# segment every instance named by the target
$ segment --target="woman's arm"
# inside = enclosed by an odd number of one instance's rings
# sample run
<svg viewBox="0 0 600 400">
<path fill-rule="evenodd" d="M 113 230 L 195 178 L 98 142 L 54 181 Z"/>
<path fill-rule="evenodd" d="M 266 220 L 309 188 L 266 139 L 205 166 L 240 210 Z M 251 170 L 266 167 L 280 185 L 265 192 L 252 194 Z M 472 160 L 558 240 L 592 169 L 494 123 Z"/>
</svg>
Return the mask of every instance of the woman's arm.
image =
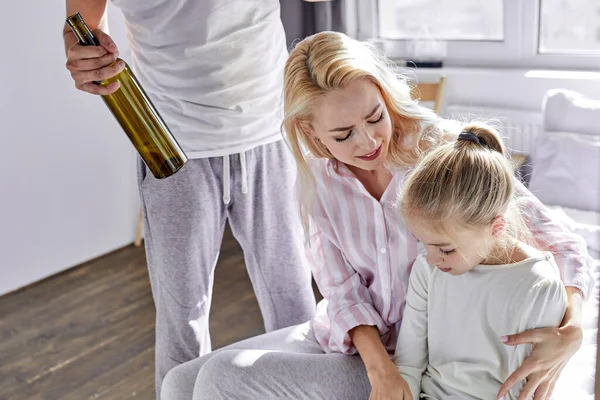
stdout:
<svg viewBox="0 0 600 400">
<path fill-rule="evenodd" d="M 566 289 L 568 304 L 566 312 L 564 317 L 561 323 L 561 328 L 570 328 L 571 330 L 575 330 L 579 333 L 581 333 L 582 325 L 582 312 L 584 297 L 580 289 L 575 287 L 568 286 Z"/>
<path fill-rule="evenodd" d="M 567 308 L 559 328 L 541 328 L 529 330 L 519 334 L 511 335 L 501 339 L 505 344 L 515 346 L 529 344 L 533 346 L 532 354 L 524 361 L 520 368 L 513 372 L 505 382 L 499 392 L 499 398 L 505 395 L 518 383 L 525 379 L 531 382 L 531 388 L 535 393 L 534 400 L 550 399 L 555 385 L 565 365 L 581 345 L 583 336 L 581 327 L 582 319 L 581 313 L 583 298 L 577 289 L 566 287 L 566 298 Z M 527 399 L 524 390 L 518 400 Z"/>
<path fill-rule="evenodd" d="M 568 295 L 557 273 L 555 277 L 549 276 L 535 283 L 530 290 L 527 298 L 522 299 L 524 312 L 520 324 L 521 329 L 530 332 L 540 332 L 544 329 L 554 329 L 560 325 L 566 315 L 568 300 Z M 535 358 L 528 357 L 529 347 L 521 347 L 513 354 L 517 357 L 514 361 L 522 365 L 507 379 L 499 394 L 503 394 L 502 389 L 510 385 L 515 385 L 510 390 L 514 398 L 529 399 L 536 393 L 537 398 L 549 398 L 550 396 L 541 384 L 542 378 L 536 379 L 535 374 L 528 377 L 525 371 L 535 363 Z M 533 349 L 540 347 L 545 347 L 545 343 L 533 337 Z M 549 347 L 548 350 L 560 353 L 561 349 L 553 349 Z M 522 390 L 517 386 L 520 382 L 525 382 Z M 549 361 L 547 367 L 552 368 Z M 522 373 L 516 372 L 521 369 Z"/>
<path fill-rule="evenodd" d="M 365 365 L 372 389 L 370 400 L 410 400 L 403 396 L 408 387 L 393 364 L 387 351 L 381 340 L 381 336 L 387 333 L 390 328 L 386 325 L 378 311 L 373 304 L 370 292 L 363 277 L 349 264 L 343 255 L 342 245 L 337 242 L 334 229 L 322 205 L 317 202 L 311 220 L 310 245 L 307 249 L 307 255 L 319 290 L 327 301 L 327 312 L 330 325 L 330 333 L 327 343 L 321 343 L 322 346 L 327 345 L 330 351 L 351 354 L 359 353 Z M 377 267 L 375 264 L 372 268 L 376 271 Z"/>
<path fill-rule="evenodd" d="M 582 312 L 583 296 L 579 288 L 567 287 L 562 290 L 565 295 L 558 300 L 548 303 L 548 306 L 566 306 L 565 312 L 559 327 L 535 328 L 533 326 L 556 326 L 558 323 L 539 325 L 530 325 L 530 329 L 524 332 L 500 338 L 505 344 L 513 346 L 522 345 L 532 345 L 532 353 L 525 360 L 520 367 L 509 376 L 499 391 L 498 398 L 505 396 L 515 385 L 526 379 L 528 383 L 519 396 L 518 400 L 528 399 L 530 395 L 534 394 L 534 400 L 549 400 L 562 370 L 571 357 L 577 352 L 581 345 L 583 336 L 582 329 Z M 543 315 L 549 313 L 540 311 L 539 314 Z"/>
<path fill-rule="evenodd" d="M 335 223 L 330 218 L 320 198 L 316 196 L 310 220 L 310 230 L 309 245 L 307 249 L 307 257 L 320 292 L 327 301 L 327 313 L 330 326 L 328 343 L 321 343 L 322 346 L 326 345 L 330 351 L 346 354 L 355 354 L 357 350 L 349 333 L 352 329 L 362 325 L 375 327 L 380 336 L 386 334 L 390 329 L 386 324 L 373 303 L 369 289 L 366 285 L 365 280 L 347 260 L 343 253 L 343 246 L 348 244 L 339 242 L 335 229 Z M 372 265 L 373 273 L 377 272 L 377 265 Z"/>
<path fill-rule="evenodd" d="M 375 327 L 362 325 L 352 329 L 350 333 L 351 338 L 365 365 L 367 373 L 372 389 L 370 400 L 388 399 L 391 400 L 413 400 L 408 383 L 404 380 L 389 356 L 379 337 L 379 333 Z"/>
<path fill-rule="evenodd" d="M 410 400 L 409 396 L 403 397 L 405 391 L 409 387 L 402 378 L 392 362 L 381 340 L 380 336 L 389 330 L 372 303 L 369 291 L 364 285 L 359 274 L 346 264 L 340 252 L 330 241 L 326 241 L 322 233 L 311 238 L 311 261 L 314 276 L 320 291 L 328 301 L 327 310 L 330 326 L 330 336 L 327 344 L 330 350 L 347 354 L 359 353 L 365 365 L 371 386 L 371 393 L 370 400 Z M 320 258 L 321 262 L 314 263 Z"/>
<path fill-rule="evenodd" d="M 593 277 L 591 269 L 591 259 L 587 251 L 587 246 L 582 237 L 571 232 L 558 221 L 554 220 L 551 211 L 532 194 L 522 183 L 517 181 L 515 188 L 515 197 L 517 204 L 523 212 L 524 219 L 538 246 L 542 250 L 551 252 L 559 269 L 563 283 L 567 288 L 572 287 L 571 292 L 578 288 L 583 298 L 587 296 L 593 284 Z"/>
<path fill-rule="evenodd" d="M 382 343 L 377 329 L 372 326 L 361 325 L 351 330 L 350 335 L 354 344 L 360 355 L 370 376 L 387 373 L 391 371 L 396 372 L 396 369 L 386 349 Z"/>
<path fill-rule="evenodd" d="M 329 350 L 346 354 L 355 354 L 357 350 L 350 335 L 350 331 L 359 326 L 370 326 L 378 332 L 378 340 L 381 344 L 379 336 L 388 332 L 389 328 L 373 305 L 369 290 L 364 284 L 361 275 L 348 264 L 343 256 L 340 248 L 333 243 L 323 229 L 313 224 L 308 257 L 315 281 L 323 297 L 328 300 L 327 309 L 330 325 Z"/>
<path fill-rule="evenodd" d="M 427 337 L 427 294 L 429 266 L 420 256 L 413 266 L 409 281 L 407 300 L 397 345 L 396 353 L 393 362 L 389 357 L 386 350 L 380 341 L 378 330 L 371 326 L 360 326 L 353 329 L 350 333 L 353 342 L 364 362 L 373 390 L 371 398 L 376 399 L 397 399 L 410 400 L 419 398 L 420 392 L 421 377 L 427 365 L 428 360 Z"/>
<path fill-rule="evenodd" d="M 581 324 L 582 303 L 594 284 L 591 269 L 591 260 L 587 252 L 587 247 L 583 239 L 552 219 L 551 212 L 518 181 L 515 194 L 517 203 L 524 213 L 524 218 L 540 249 L 552 252 L 566 289 L 567 297 L 567 310 L 559 328 L 539 328 L 500 338 L 507 345 L 533 344 L 533 352 L 523 363 L 506 381 L 499 391 L 499 398 L 505 395 L 514 386 L 523 379 L 527 379 L 534 394 L 534 400 L 550 399 L 555 384 L 564 366 L 581 345 L 583 334 Z M 524 391 L 518 400 L 524 399 Z"/>
</svg>

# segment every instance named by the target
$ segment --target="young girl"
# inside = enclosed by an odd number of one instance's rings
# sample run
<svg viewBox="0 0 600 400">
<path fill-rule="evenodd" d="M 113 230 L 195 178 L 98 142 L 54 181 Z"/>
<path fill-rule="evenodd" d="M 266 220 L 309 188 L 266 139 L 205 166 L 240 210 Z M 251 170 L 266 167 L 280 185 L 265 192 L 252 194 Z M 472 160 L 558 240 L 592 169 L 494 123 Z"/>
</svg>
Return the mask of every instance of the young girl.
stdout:
<svg viewBox="0 0 600 400">
<path fill-rule="evenodd" d="M 322 32 L 301 41 L 290 54 L 284 73 L 284 130 L 298 167 L 298 190 L 304 222 L 309 234 L 308 253 L 314 277 L 324 298 L 312 320 L 303 325 L 269 333 L 234 344 L 174 368 L 166 377 L 161 399 L 361 399 L 396 399 L 406 384 L 389 356 L 395 352 L 398 331 L 401 326 L 410 269 L 417 255 L 417 244 L 394 207 L 395 195 L 421 154 L 438 146 L 444 133 L 442 119 L 410 97 L 411 88 L 406 79 L 397 76 L 387 60 L 369 46 L 336 32 Z M 506 332 L 515 335 L 503 347 L 535 339 L 536 348 L 514 377 L 507 379 L 506 389 L 522 374 L 535 384 L 533 389 L 547 393 L 553 380 L 560 374 L 561 367 L 579 347 L 581 340 L 579 321 L 580 299 L 588 292 L 591 278 L 586 247 L 582 239 L 553 223 L 545 207 L 521 185 L 516 196 L 527 205 L 526 213 L 535 239 L 553 252 L 562 272 L 569 296 L 569 310 L 561 326 L 548 331 Z M 265 242 L 265 251 L 278 251 Z M 459 132 L 448 132 L 449 136 L 457 136 Z"/>
<path fill-rule="evenodd" d="M 527 244 L 532 242 L 522 222 L 519 209 L 513 200 L 514 180 L 512 170 L 497 132 L 484 125 L 471 124 L 465 127 L 457 140 L 434 149 L 415 168 L 405 186 L 401 200 L 401 211 L 409 230 L 425 246 L 425 253 L 417 257 L 410 276 L 405 310 L 396 348 L 395 362 L 404 379 L 409 383 L 411 396 L 405 392 L 405 399 L 495 399 L 507 376 L 521 365 L 529 353 L 529 346 L 506 347 L 500 338 L 508 333 L 546 327 L 558 327 L 564 316 L 567 305 L 567 295 L 552 255 L 542 252 Z M 511 399 L 517 399 L 525 382 L 520 382 L 507 396 Z"/>
</svg>

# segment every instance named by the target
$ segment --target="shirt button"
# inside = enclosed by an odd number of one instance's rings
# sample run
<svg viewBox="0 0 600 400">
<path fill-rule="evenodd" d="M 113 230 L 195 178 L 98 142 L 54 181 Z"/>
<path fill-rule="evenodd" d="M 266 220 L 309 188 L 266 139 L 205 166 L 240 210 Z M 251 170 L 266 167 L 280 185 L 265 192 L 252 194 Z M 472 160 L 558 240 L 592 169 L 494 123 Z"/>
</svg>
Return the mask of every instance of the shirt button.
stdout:
<svg viewBox="0 0 600 400">
<path fill-rule="evenodd" d="M 386 248 L 382 247 L 380 250 L 381 253 L 386 253 Z"/>
</svg>

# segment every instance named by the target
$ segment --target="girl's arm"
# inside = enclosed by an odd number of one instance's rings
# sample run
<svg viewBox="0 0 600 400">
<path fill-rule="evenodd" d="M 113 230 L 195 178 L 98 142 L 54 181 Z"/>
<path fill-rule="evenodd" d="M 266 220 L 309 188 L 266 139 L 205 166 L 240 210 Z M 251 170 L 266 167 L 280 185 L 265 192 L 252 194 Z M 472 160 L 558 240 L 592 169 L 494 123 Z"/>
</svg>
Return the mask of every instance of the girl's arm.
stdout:
<svg viewBox="0 0 600 400">
<path fill-rule="evenodd" d="M 517 400 L 525 400 L 531 398 L 526 396 L 535 393 L 533 400 L 543 400 L 550 399 L 556 382 L 565 365 L 580 347 L 582 340 L 581 316 L 582 298 L 581 294 L 575 289 L 567 287 L 565 291 L 566 311 L 559 328 L 552 327 L 531 329 L 521 333 L 500 338 L 506 345 L 516 346 L 521 345 L 532 345 L 532 353 L 525 360 L 519 368 L 510 375 L 500 389 L 498 394 L 498 398 L 505 396 L 515 385 L 526 379 L 528 387 L 523 389 Z M 560 306 L 565 304 L 554 302 L 553 306 Z"/>
<path fill-rule="evenodd" d="M 405 310 L 397 343 L 394 361 L 403 378 L 408 382 L 414 400 L 419 400 L 422 375 L 428 365 L 428 326 L 427 322 L 428 314 L 427 308 L 428 298 L 428 285 L 430 269 L 423 257 L 419 255 L 414 264 L 410 277 Z"/>
<path fill-rule="evenodd" d="M 554 329 L 560 325 L 565 317 L 568 303 L 568 296 L 563 284 L 560 280 L 558 276 L 554 278 L 546 278 L 537 282 L 530 292 L 528 298 L 524 302 L 524 309 L 528 311 L 523 316 L 520 325 L 524 327 L 523 329 L 532 332 L 540 331 L 543 329 Z M 516 399 L 530 399 L 538 388 L 539 384 L 536 379 L 528 379 L 521 390 L 519 391 L 518 383 L 525 381 L 526 375 L 516 372 L 531 365 L 534 361 L 528 357 L 526 357 L 530 350 L 526 347 L 521 347 L 516 353 L 520 359 L 521 367 L 507 379 L 507 383 L 516 385 L 510 391 Z M 543 395 L 540 390 L 534 398 L 549 399 L 550 395 Z M 540 346 L 544 346 L 544 342 L 536 342 L 535 338 L 532 337 L 533 347 Z M 551 351 L 556 349 L 548 348 L 547 350 Z"/>
</svg>

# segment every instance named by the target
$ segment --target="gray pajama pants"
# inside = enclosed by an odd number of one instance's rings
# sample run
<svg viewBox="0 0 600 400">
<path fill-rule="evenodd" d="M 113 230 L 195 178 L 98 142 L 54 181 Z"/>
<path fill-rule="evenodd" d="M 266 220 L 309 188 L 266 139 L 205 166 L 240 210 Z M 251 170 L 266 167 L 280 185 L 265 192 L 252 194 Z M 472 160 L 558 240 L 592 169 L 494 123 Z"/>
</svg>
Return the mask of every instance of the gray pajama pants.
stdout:
<svg viewBox="0 0 600 400">
<path fill-rule="evenodd" d="M 365 400 L 369 398 L 371 388 L 363 362 L 358 355 L 351 356 L 323 352 L 316 340 L 308 323 L 268 333 L 233 344 L 174 368 L 166 376 L 162 389 L 162 400 L 280 400 L 284 399 L 305 400 Z"/>
<path fill-rule="evenodd" d="M 165 375 L 173 367 L 211 352 L 208 318 L 212 295 L 213 277 L 227 218 L 234 235 L 242 247 L 247 268 L 263 316 L 266 332 L 304 322 L 311 318 L 315 310 L 315 300 L 311 285 L 310 271 L 304 255 L 301 228 L 293 192 L 295 177 L 295 163 L 283 140 L 252 149 L 244 153 L 223 157 L 192 159 L 177 173 L 163 180 L 155 179 L 144 164 L 140 162 L 139 183 L 145 219 L 144 234 L 147 260 L 153 296 L 156 307 L 156 380 L 157 399 Z"/>
</svg>

